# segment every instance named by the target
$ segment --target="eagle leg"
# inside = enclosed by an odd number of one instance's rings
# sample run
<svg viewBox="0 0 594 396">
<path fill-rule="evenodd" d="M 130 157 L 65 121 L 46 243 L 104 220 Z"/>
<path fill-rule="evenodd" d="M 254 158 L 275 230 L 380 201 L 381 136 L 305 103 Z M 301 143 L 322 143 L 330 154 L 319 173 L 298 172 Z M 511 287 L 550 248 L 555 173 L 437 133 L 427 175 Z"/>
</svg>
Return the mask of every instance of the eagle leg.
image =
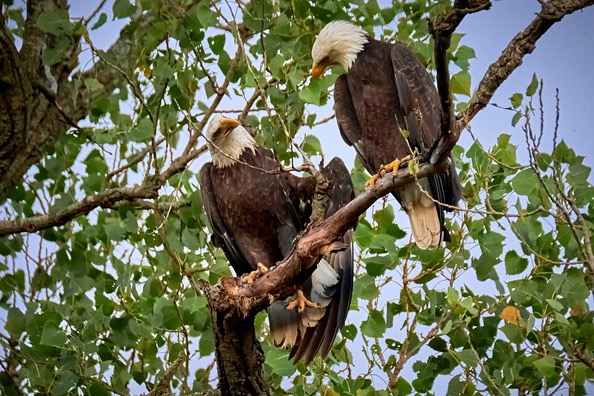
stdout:
<svg viewBox="0 0 594 396">
<path fill-rule="evenodd" d="M 297 294 L 294 300 L 287 305 L 287 310 L 292 310 L 298 307 L 298 311 L 301 312 L 306 308 L 304 307 L 316 308 L 320 308 L 320 305 L 309 300 L 305 297 L 302 290 L 297 290 Z"/>
<path fill-rule="evenodd" d="M 408 162 L 412 157 L 409 155 L 406 156 L 401 159 L 396 159 L 390 163 L 383 166 L 381 171 L 379 172 L 382 176 L 388 172 L 392 172 L 395 177 L 401 164 Z"/>
<path fill-rule="evenodd" d="M 244 276 L 241 278 L 243 282 L 250 284 L 254 282 L 258 277 L 267 272 L 268 272 L 268 268 L 261 263 L 259 262 L 257 265 L 257 269 Z"/>
</svg>

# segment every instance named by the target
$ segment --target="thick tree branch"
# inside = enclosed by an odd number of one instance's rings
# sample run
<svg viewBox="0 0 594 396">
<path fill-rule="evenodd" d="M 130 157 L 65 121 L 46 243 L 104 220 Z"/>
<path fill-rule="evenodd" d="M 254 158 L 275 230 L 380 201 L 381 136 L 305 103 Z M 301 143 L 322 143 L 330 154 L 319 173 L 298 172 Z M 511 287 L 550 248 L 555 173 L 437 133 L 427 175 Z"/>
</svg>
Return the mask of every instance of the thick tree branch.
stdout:
<svg viewBox="0 0 594 396">
<path fill-rule="evenodd" d="M 0 221 L 0 237 L 17 233 L 26 232 L 30 233 L 53 227 L 60 226 L 79 216 L 84 215 L 99 207 L 113 209 L 119 207 L 122 202 L 127 202 L 140 209 L 155 209 L 161 206 L 144 200 L 158 198 L 158 191 L 172 176 L 185 170 L 189 162 L 196 158 L 207 150 L 207 146 L 203 145 L 199 148 L 193 150 L 187 155 L 176 158 L 166 170 L 155 177 L 150 184 L 140 187 L 125 187 L 108 189 L 93 196 L 89 196 L 57 212 L 43 215 L 38 215 L 23 219 L 4 220 Z M 178 207 L 183 204 L 177 203 Z"/>
<path fill-rule="evenodd" d="M 0 237 L 21 232 L 35 232 L 52 227 L 63 225 L 74 218 L 82 214 L 86 214 L 98 207 L 103 207 L 108 208 L 113 207 L 114 203 L 125 200 L 130 200 L 156 198 L 158 194 L 154 188 L 138 188 L 119 188 L 106 190 L 94 196 L 89 196 L 73 204 L 66 208 L 54 213 L 22 219 L 0 221 Z"/>
<path fill-rule="evenodd" d="M 435 40 L 434 55 L 437 71 L 437 84 L 441 105 L 441 135 L 446 136 L 453 131 L 454 113 L 454 105 L 450 87 L 449 61 L 447 55 L 447 51 L 450 47 L 452 35 L 467 14 L 468 14 L 491 8 L 492 4 L 490 0 L 456 0 L 452 9 L 440 15 L 433 21 L 429 20 L 429 30 Z"/>
</svg>

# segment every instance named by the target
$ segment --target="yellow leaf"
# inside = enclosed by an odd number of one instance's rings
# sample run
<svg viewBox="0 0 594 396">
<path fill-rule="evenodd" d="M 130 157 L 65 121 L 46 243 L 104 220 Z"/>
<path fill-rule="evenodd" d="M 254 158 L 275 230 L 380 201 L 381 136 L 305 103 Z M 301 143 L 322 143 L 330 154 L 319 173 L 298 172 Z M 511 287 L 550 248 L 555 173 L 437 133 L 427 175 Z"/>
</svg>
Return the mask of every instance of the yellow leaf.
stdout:
<svg viewBox="0 0 594 396">
<path fill-rule="evenodd" d="M 145 64 L 139 67 L 140 70 L 147 79 L 151 77 L 152 73 L 150 66 L 149 66 Z"/>
<path fill-rule="evenodd" d="M 516 307 L 512 306 L 506 306 L 502 311 L 499 316 L 501 319 L 509 323 L 521 326 L 525 323 L 524 322 L 521 316 L 520 312 Z"/>
</svg>

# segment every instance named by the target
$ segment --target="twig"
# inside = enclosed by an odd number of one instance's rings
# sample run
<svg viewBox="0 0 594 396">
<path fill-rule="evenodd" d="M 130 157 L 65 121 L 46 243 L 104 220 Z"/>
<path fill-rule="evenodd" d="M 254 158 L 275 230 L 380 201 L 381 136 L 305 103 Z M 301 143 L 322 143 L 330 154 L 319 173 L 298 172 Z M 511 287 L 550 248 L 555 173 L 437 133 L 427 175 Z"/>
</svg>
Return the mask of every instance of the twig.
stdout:
<svg viewBox="0 0 594 396">
<path fill-rule="evenodd" d="M 86 28 L 87 27 L 90 22 L 98 13 L 103 7 L 105 4 L 107 0 L 101 0 L 101 2 L 87 19 L 84 20 L 84 24 Z"/>
</svg>

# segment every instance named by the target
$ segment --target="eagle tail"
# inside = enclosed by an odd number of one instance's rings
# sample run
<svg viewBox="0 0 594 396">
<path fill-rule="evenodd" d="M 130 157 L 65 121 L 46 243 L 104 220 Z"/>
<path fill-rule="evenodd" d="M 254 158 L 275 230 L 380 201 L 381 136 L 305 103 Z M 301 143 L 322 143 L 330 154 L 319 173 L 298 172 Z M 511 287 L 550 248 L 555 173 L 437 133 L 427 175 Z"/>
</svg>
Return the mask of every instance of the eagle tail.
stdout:
<svg viewBox="0 0 594 396">
<path fill-rule="evenodd" d="M 295 345 L 306 327 L 315 327 L 324 316 L 326 311 L 326 307 L 330 304 L 337 285 L 340 279 L 339 275 L 326 260 L 322 259 L 313 273 L 311 277 L 311 288 L 307 296 L 309 300 L 319 305 L 319 307 L 306 307 L 300 314 L 296 309 L 288 310 L 285 302 L 276 302 L 268 308 L 271 334 L 275 345 L 282 347 L 289 347 Z"/>
<path fill-rule="evenodd" d="M 413 236 L 418 247 L 422 249 L 426 249 L 439 245 L 442 238 L 442 227 L 438 212 L 434 204 L 432 202 L 430 206 L 423 205 L 423 202 L 417 202 L 409 208 L 407 210 L 411 225 Z"/>
<path fill-rule="evenodd" d="M 275 346 L 282 347 L 290 347 L 296 343 L 299 331 L 299 318 L 296 310 L 287 310 L 284 302 L 278 301 L 269 306 L 267 310 L 270 324 L 270 330 Z"/>
</svg>

